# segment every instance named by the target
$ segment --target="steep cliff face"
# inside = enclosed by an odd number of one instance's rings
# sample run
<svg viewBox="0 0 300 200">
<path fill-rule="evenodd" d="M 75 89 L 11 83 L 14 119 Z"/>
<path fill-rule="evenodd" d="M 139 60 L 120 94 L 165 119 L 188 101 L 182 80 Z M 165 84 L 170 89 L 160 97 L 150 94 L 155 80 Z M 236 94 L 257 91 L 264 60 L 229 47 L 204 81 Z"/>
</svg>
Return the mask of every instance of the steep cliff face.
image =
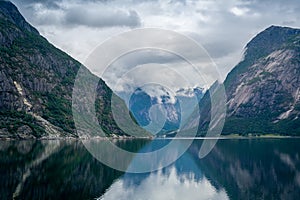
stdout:
<svg viewBox="0 0 300 200">
<path fill-rule="evenodd" d="M 235 125 L 241 124 L 240 133 L 260 133 L 300 134 L 300 92 L 300 30 L 282 27 L 278 27 L 272 26 L 255 37 L 247 46 L 244 60 L 236 66 L 228 76 L 224 83 L 226 88 L 228 109 L 227 122 L 225 126 L 224 132 L 229 133 L 231 129 L 238 133 L 239 127 Z"/>
<path fill-rule="evenodd" d="M 228 75 L 224 83 L 227 97 L 227 113 L 225 125 L 222 134 L 228 134 L 234 133 L 243 134 L 250 134 L 248 133 L 260 134 L 269 133 L 291 135 L 300 135 L 300 92 L 300 30 L 290 28 L 272 26 L 259 34 L 248 43 L 246 47 L 244 58 Z M 200 116 L 199 134 L 205 134 L 210 120 L 210 96 L 208 91 L 200 102 L 200 114 L 194 113 L 191 119 L 194 119 L 196 115 Z M 192 120 L 185 126 L 192 129 L 195 125 Z"/>
<path fill-rule="evenodd" d="M 38 31 L 25 21 L 17 9 L 12 3 L 5 1 L 0 1 L 0 137 L 26 138 L 39 137 L 67 137 L 65 136 L 77 137 L 72 114 L 72 91 L 77 72 L 80 68 L 81 64 L 66 54 L 49 43 L 46 39 L 39 35 Z M 114 120 L 110 109 L 110 101 L 112 92 L 104 82 L 100 80 L 97 90 L 97 104 L 98 102 L 97 111 L 99 122 L 103 127 L 107 134 L 113 134 L 124 135 L 123 131 L 119 129 Z"/>
</svg>

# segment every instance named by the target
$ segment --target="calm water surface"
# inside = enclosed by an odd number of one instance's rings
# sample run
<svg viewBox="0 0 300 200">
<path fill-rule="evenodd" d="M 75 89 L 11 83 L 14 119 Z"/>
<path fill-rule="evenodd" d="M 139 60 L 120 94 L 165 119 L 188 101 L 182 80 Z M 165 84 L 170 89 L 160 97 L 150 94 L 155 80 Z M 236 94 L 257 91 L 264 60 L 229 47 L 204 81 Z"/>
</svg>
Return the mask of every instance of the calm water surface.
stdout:
<svg viewBox="0 0 300 200">
<path fill-rule="evenodd" d="M 203 159 L 199 159 L 198 155 L 203 140 L 195 140 L 187 152 L 171 165 L 155 172 L 139 174 L 124 173 L 110 168 L 102 164 L 91 156 L 80 141 L 0 141 L 0 199 L 92 199 L 115 200 L 180 200 L 185 199 L 189 200 L 214 199 L 299 199 L 300 195 L 300 139 L 290 138 L 292 139 L 233 139 L 219 140 L 210 154 Z M 116 145 L 133 152 L 143 152 L 147 149 L 156 149 L 168 144 L 167 140 L 148 141 L 144 140 L 126 141 L 117 141 Z"/>
</svg>

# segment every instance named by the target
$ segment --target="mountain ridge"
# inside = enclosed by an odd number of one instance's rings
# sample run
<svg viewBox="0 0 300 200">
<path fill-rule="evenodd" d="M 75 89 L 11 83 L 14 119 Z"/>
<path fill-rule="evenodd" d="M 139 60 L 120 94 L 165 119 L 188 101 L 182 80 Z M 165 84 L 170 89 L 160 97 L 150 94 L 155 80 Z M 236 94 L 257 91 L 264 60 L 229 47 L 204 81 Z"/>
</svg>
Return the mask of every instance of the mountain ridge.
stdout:
<svg viewBox="0 0 300 200">
<path fill-rule="evenodd" d="M 130 96 L 129 105 L 128 104 L 129 109 L 133 114 L 139 125 L 150 131 L 161 135 L 172 132 L 177 131 L 187 119 L 187 118 L 192 112 L 194 108 L 202 97 L 204 93 L 205 89 L 200 87 L 181 88 L 174 92 L 168 91 L 165 88 L 161 87 L 152 86 L 151 88 L 137 88 L 134 93 Z"/>
<path fill-rule="evenodd" d="M 271 133 L 285 135 L 300 135 L 300 123 L 299 119 L 300 111 L 299 93 L 300 81 L 299 79 L 300 75 L 300 29 L 296 29 L 285 27 L 271 26 L 257 35 L 247 44 L 244 58 L 241 62 L 237 64 L 227 76 L 224 82 L 227 98 L 227 113 L 224 128 L 221 134 L 239 134 L 243 135 L 254 134 L 266 134 Z M 198 131 L 198 135 L 205 135 L 210 121 L 210 112 L 211 108 L 209 91 L 206 93 L 200 102 L 200 113 L 195 113 L 189 118 L 192 119 L 200 116 L 200 122 Z M 196 127 L 195 120 L 193 125 L 192 121 L 185 126 L 190 128 Z"/>
<path fill-rule="evenodd" d="M 72 111 L 72 92 L 77 73 L 80 68 L 84 68 L 88 77 L 97 78 L 90 71 L 64 52 L 55 47 L 39 34 L 37 30 L 27 23 L 18 10 L 10 1 L 0 1 L 0 105 L 0 138 L 13 138 L 17 139 L 40 138 L 78 137 L 73 118 Z M 119 128 L 115 121 L 111 110 L 110 103 L 113 93 L 101 78 L 97 85 L 96 106 L 97 119 L 102 128 L 107 135 L 127 135 L 124 131 Z M 123 115 L 128 111 L 124 102 L 118 98 L 118 105 Z M 134 129 L 136 131 L 141 131 L 142 136 L 146 131 Z"/>
</svg>

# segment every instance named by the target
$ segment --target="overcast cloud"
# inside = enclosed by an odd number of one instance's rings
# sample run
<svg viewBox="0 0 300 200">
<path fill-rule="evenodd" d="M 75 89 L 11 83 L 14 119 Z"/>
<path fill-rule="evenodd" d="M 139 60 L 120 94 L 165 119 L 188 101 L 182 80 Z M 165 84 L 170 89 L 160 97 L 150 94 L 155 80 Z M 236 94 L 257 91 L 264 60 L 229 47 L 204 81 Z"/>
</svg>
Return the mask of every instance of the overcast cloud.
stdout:
<svg viewBox="0 0 300 200">
<path fill-rule="evenodd" d="M 247 42 L 259 32 L 272 25 L 277 25 L 295 27 L 300 27 L 300 4 L 298 0 L 203 0 L 196 1 L 190 0 L 118 0 L 120 1 L 83 0 L 12 0 L 18 7 L 27 20 L 39 30 L 41 34 L 58 47 L 62 49 L 83 63 L 90 53 L 96 47 L 102 42 L 117 34 L 136 28 L 153 27 L 173 30 L 184 34 L 192 38 L 205 47 L 209 54 L 217 65 L 221 75 L 225 78 L 226 74 L 235 66 L 242 57 L 243 49 Z M 160 60 L 168 60 L 168 56 L 166 59 L 155 56 Z M 178 61 L 178 66 L 180 66 L 181 61 Z M 140 56 L 138 60 L 144 60 Z M 147 63 L 141 62 L 142 66 Z M 146 55 L 145 60 L 149 59 Z M 95 73 L 95 69 L 91 68 Z"/>
</svg>

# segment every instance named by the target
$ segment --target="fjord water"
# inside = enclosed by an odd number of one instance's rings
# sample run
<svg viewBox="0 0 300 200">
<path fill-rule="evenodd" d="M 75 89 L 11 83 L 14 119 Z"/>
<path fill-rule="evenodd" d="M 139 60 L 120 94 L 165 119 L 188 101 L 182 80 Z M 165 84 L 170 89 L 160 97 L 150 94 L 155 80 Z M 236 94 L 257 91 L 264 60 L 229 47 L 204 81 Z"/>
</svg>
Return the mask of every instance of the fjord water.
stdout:
<svg viewBox="0 0 300 200">
<path fill-rule="evenodd" d="M 227 139 L 219 140 L 213 150 L 204 159 L 199 159 L 198 155 L 203 140 L 195 140 L 189 149 L 174 163 L 167 167 L 150 173 L 136 174 L 120 172 L 103 165 L 88 152 L 80 141 L 65 141 L 61 140 L 45 141 L 0 141 L 0 199 L 100 199 L 107 200 L 122 199 L 126 200 L 145 199 L 157 200 L 164 199 L 278 199 L 297 199 L 300 195 L 300 139 L 291 138 L 277 139 L 262 139 Z M 168 144 L 169 140 L 125 140 L 115 141 L 116 145 L 133 152 L 140 152 L 149 149 L 155 150 Z"/>
</svg>

